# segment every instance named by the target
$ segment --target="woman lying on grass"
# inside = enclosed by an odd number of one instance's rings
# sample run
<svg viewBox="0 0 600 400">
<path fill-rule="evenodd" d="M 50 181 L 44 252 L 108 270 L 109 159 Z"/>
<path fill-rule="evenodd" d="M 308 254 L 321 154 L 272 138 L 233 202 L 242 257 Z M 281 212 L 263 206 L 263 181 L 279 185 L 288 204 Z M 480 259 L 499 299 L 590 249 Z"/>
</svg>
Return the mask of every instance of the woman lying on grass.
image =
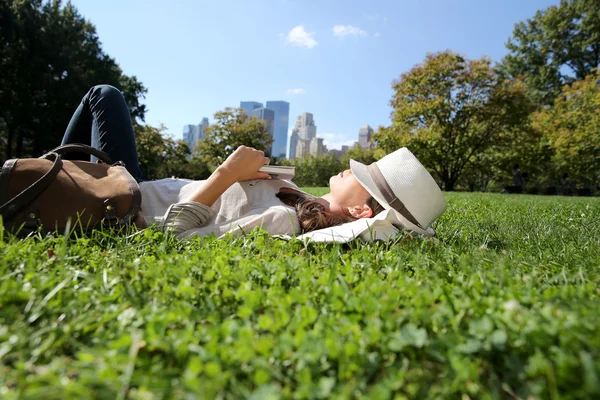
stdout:
<svg viewBox="0 0 600 400">
<path fill-rule="evenodd" d="M 445 210 L 446 204 L 441 191 L 431 176 L 408 149 L 402 148 L 367 166 L 351 159 L 349 169 L 329 179 L 330 192 L 319 198 L 303 192 L 291 181 L 274 179 L 258 170 L 270 161 L 262 151 L 243 146 L 237 149 L 204 181 L 170 178 L 152 181 L 142 181 L 132 123 L 125 100 L 119 90 L 107 85 L 94 86 L 83 98 L 66 129 L 62 144 L 85 143 L 108 153 L 111 159 L 123 161 L 127 169 L 140 184 L 142 196 L 142 208 L 136 222 L 138 226 L 158 225 L 180 237 L 213 235 L 220 237 L 228 233 L 239 234 L 260 226 L 271 234 L 293 235 L 342 224 L 361 218 L 370 218 L 385 210 L 392 210 L 405 229 L 429 236 L 428 226 Z"/>
</svg>

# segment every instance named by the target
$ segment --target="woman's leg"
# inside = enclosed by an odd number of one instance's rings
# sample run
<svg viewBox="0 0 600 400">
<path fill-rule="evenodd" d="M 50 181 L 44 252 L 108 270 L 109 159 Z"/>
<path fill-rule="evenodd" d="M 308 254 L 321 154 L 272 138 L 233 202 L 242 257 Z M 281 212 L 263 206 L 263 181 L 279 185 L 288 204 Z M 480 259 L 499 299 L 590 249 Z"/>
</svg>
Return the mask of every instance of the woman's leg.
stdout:
<svg viewBox="0 0 600 400">
<path fill-rule="evenodd" d="M 72 117 L 63 137 L 61 145 L 77 143 L 87 144 L 107 153 L 114 162 L 119 161 L 124 162 L 128 170 L 138 182 L 142 177 L 139 165 L 134 133 L 129 110 L 123 96 L 120 91 L 110 85 L 99 85 L 91 88 L 89 92 L 85 95 Z M 77 159 L 85 159 L 80 156 L 76 156 Z M 89 155 L 84 157 L 89 161 Z M 92 161 L 97 160 L 92 156 Z"/>
</svg>

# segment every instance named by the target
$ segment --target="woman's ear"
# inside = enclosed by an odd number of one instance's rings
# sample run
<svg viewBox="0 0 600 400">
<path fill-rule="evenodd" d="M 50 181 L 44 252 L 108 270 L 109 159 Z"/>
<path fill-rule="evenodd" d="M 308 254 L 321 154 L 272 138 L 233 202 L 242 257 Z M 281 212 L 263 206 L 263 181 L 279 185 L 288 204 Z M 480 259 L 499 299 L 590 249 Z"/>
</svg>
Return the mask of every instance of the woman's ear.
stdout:
<svg viewBox="0 0 600 400">
<path fill-rule="evenodd" d="M 363 218 L 370 218 L 373 216 L 373 212 L 371 208 L 367 205 L 366 204 L 362 206 L 357 206 L 349 208 L 350 213 L 353 217 L 358 219 Z"/>
</svg>

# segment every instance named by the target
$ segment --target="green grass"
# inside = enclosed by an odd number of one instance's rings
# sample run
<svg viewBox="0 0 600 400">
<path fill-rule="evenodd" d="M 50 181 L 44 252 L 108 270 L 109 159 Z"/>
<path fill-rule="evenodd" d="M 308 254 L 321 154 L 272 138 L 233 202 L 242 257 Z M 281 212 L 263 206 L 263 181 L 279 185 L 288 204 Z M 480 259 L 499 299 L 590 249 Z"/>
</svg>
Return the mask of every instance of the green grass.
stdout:
<svg viewBox="0 0 600 400">
<path fill-rule="evenodd" d="M 436 225 L 439 243 L 402 236 L 392 243 L 327 245 L 280 241 L 258 231 L 241 238 L 218 241 L 209 237 L 180 243 L 150 229 L 127 238 L 98 233 L 86 238 L 57 239 L 0 240 L 0 397 L 4 399 L 124 398 L 147 399 L 176 398 L 382 398 L 598 398 L 600 394 L 600 199 L 486 194 L 449 193 L 449 208 Z"/>
</svg>

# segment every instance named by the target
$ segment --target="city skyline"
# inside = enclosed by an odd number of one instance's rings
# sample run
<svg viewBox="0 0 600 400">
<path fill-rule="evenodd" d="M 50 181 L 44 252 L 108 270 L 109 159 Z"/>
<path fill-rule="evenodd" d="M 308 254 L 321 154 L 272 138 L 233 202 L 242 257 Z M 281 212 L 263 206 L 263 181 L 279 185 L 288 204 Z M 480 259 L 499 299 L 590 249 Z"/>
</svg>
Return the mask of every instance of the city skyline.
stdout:
<svg viewBox="0 0 600 400">
<path fill-rule="evenodd" d="M 272 157 L 293 159 L 302 157 L 308 154 L 319 155 L 329 152 L 335 154 L 338 158 L 349 150 L 352 146 L 358 145 L 364 149 L 372 149 L 374 130 L 368 123 L 360 127 L 355 141 L 348 145 L 341 145 L 339 149 L 334 147 L 330 148 L 325 143 L 325 138 L 318 136 L 317 127 L 313 113 L 305 112 L 296 117 L 295 126 L 289 129 L 289 133 L 284 141 L 279 141 L 280 146 L 286 145 L 286 152 L 277 153 L 267 148 Z M 277 116 L 274 110 L 270 109 L 260 102 L 252 101 L 240 101 L 239 109 L 243 110 L 248 115 L 265 121 L 267 131 L 273 138 Z M 192 152 L 198 141 L 206 137 L 206 128 L 210 125 L 208 118 L 204 117 L 199 125 L 187 124 L 183 126 L 183 140 L 187 142 Z M 285 111 L 289 110 L 289 103 L 281 101 L 266 101 L 273 109 L 283 105 Z M 283 112 L 278 115 L 283 122 L 289 120 L 287 113 Z M 286 125 L 282 123 L 281 128 L 285 129 Z"/>
<path fill-rule="evenodd" d="M 508 53 L 505 45 L 517 23 L 533 17 L 537 11 L 558 3 L 558 0 L 543 0 L 490 2 L 429 0 L 400 2 L 388 0 L 334 2 L 296 1 L 252 2 L 142 2 L 137 0 L 118 3 L 119 12 L 97 0 L 72 0 L 79 12 L 95 26 L 104 51 L 116 60 L 125 74 L 137 77 L 149 90 L 143 102 L 147 106 L 146 123 L 155 126 L 165 123 L 169 133 L 179 135 L 184 124 L 197 121 L 200 116 L 211 117 L 216 112 L 238 104 L 241 99 L 279 99 L 290 103 L 289 115 L 293 118 L 305 111 L 312 111 L 318 118 L 319 135 L 330 149 L 356 142 L 356 131 L 367 121 L 376 130 L 379 125 L 389 126 L 393 93 L 392 82 L 424 60 L 428 52 L 452 50 L 471 60 L 487 56 L 497 63 Z M 260 40 L 260 46 L 238 45 L 247 38 L 248 32 Z M 198 16 L 212 16 L 199 23 Z M 136 38 L 135 44 L 123 38 Z"/>
</svg>

